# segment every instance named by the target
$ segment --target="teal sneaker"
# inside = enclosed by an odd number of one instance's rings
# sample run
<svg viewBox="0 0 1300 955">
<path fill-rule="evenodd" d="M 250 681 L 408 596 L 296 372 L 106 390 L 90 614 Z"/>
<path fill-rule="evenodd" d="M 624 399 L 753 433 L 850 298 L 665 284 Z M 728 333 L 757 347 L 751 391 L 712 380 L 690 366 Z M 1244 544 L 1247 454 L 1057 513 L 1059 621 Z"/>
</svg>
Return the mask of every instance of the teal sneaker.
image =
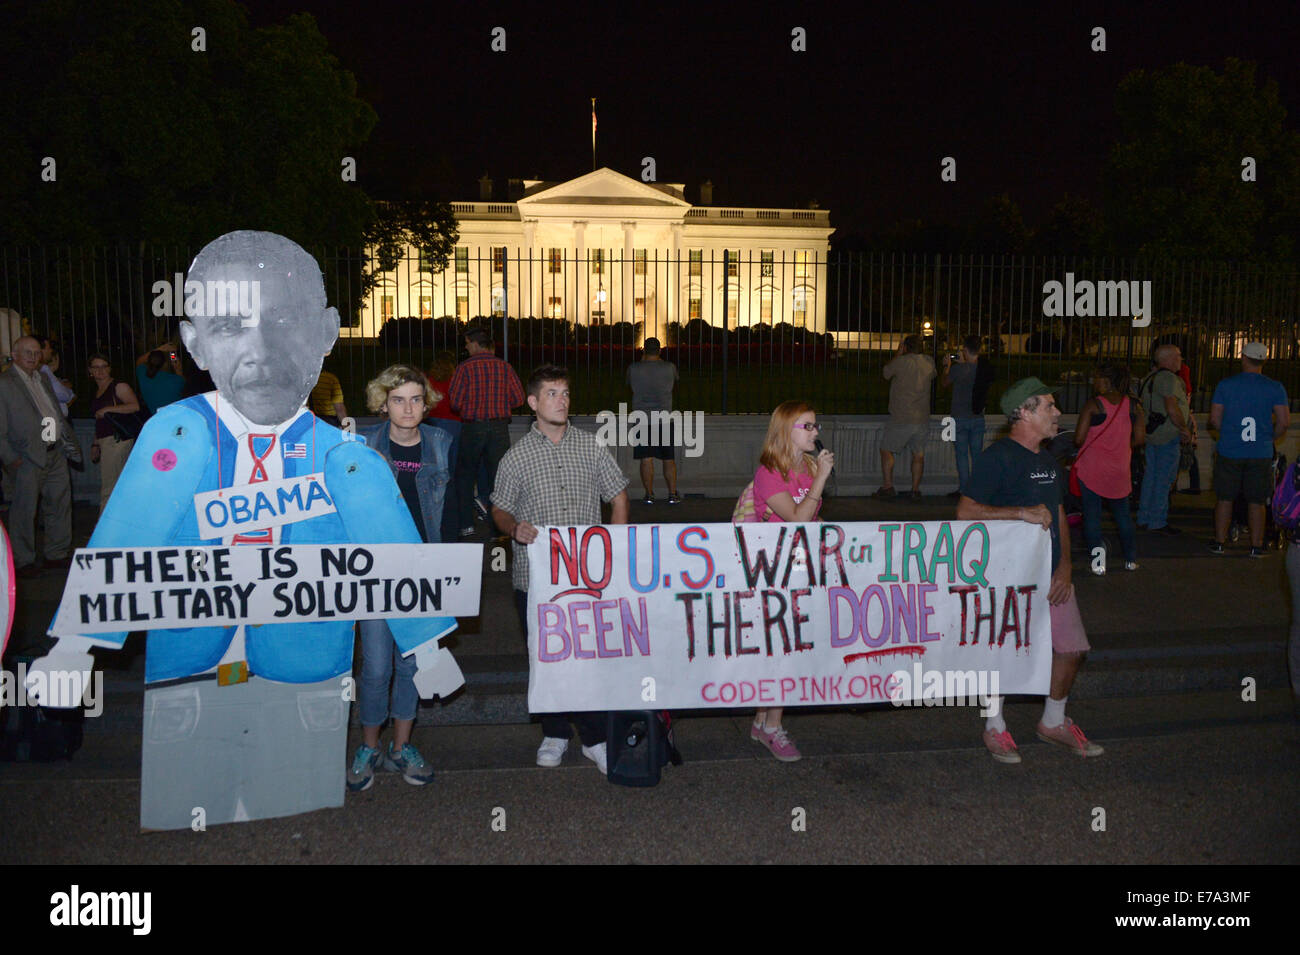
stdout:
<svg viewBox="0 0 1300 955">
<path fill-rule="evenodd" d="M 368 789 L 373 783 L 375 769 L 380 759 L 381 754 L 379 749 L 362 744 L 357 749 L 350 767 L 347 773 L 347 786 L 350 791 L 359 792 Z"/>
<path fill-rule="evenodd" d="M 408 783 L 419 786 L 429 783 L 434 778 L 434 771 L 425 761 L 417 749 L 409 743 L 404 744 L 399 754 L 394 751 L 392 741 L 383 757 L 382 767 L 385 771 L 399 772 Z"/>
</svg>

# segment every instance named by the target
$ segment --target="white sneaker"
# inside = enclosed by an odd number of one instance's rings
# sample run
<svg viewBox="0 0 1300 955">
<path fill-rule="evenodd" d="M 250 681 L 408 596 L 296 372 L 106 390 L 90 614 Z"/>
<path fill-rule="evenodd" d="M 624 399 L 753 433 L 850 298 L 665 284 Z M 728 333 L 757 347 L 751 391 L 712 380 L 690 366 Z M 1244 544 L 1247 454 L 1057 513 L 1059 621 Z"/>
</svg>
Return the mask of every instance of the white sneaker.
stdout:
<svg viewBox="0 0 1300 955">
<path fill-rule="evenodd" d="M 603 742 L 591 747 L 582 746 L 582 754 L 587 758 L 594 762 L 602 774 L 608 775 L 607 762 L 607 744 Z"/>
<path fill-rule="evenodd" d="M 551 768 L 560 766 L 564 755 L 567 750 L 569 744 L 567 739 L 550 737 L 545 737 L 537 752 L 536 762 L 538 766 Z"/>
<path fill-rule="evenodd" d="M 1134 571 L 1138 569 L 1140 565 L 1134 561 L 1126 561 L 1124 566 L 1127 571 Z"/>
</svg>

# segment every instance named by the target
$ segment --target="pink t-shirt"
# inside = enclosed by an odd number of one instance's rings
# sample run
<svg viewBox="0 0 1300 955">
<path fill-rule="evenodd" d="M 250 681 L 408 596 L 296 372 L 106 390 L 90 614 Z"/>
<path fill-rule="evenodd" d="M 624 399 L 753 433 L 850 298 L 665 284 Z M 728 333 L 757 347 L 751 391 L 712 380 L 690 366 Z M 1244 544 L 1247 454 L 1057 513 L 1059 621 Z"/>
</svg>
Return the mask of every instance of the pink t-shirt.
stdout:
<svg viewBox="0 0 1300 955">
<path fill-rule="evenodd" d="M 760 466 L 756 472 L 754 480 L 754 493 L 756 512 L 761 515 L 766 511 L 765 522 L 782 522 L 782 518 L 765 504 L 768 498 L 783 491 L 788 492 L 796 505 L 802 501 L 810 489 L 813 482 L 813 476 L 800 470 L 792 470 L 788 479 L 783 479 L 778 472 Z M 818 502 L 813 518 L 820 512 L 821 502 Z"/>
</svg>

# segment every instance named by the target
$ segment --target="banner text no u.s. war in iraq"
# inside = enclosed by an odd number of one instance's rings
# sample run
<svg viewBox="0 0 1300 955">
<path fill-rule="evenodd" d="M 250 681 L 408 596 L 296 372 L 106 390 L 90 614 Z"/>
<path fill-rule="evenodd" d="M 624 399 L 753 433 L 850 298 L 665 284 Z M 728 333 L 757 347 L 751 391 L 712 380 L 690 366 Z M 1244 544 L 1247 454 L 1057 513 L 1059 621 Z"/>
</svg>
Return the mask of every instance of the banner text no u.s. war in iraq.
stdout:
<svg viewBox="0 0 1300 955">
<path fill-rule="evenodd" d="M 528 551 L 531 573 L 529 596 L 530 712 L 620 709 L 833 705 L 922 700 L 949 674 L 989 673 L 996 682 L 991 693 L 1045 694 L 1050 680 L 1050 537 L 1042 527 L 1018 521 L 970 521 L 823 524 L 628 525 L 542 528 Z"/>
</svg>

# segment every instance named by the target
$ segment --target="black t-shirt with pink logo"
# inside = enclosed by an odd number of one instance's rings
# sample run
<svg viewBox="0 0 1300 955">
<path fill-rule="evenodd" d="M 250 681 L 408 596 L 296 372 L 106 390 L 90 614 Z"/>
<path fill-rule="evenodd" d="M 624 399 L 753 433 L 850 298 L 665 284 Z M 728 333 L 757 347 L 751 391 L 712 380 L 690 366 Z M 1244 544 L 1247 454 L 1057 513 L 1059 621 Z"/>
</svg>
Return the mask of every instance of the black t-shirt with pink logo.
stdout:
<svg viewBox="0 0 1300 955">
<path fill-rule="evenodd" d="M 424 542 L 428 542 L 424 521 L 421 512 L 416 479 L 422 466 L 420 443 L 407 447 L 390 441 L 390 454 L 396 473 L 398 485 L 414 521 L 416 528 Z"/>
<path fill-rule="evenodd" d="M 987 447 L 975 460 L 963 494 L 978 503 L 999 507 L 1031 507 L 1038 504 L 1044 504 L 1051 514 L 1052 572 L 1056 571 L 1061 559 L 1062 538 L 1059 523 L 1059 511 L 1063 496 L 1063 472 L 1052 455 L 1043 449 L 1033 453 L 1008 436 Z"/>
</svg>

